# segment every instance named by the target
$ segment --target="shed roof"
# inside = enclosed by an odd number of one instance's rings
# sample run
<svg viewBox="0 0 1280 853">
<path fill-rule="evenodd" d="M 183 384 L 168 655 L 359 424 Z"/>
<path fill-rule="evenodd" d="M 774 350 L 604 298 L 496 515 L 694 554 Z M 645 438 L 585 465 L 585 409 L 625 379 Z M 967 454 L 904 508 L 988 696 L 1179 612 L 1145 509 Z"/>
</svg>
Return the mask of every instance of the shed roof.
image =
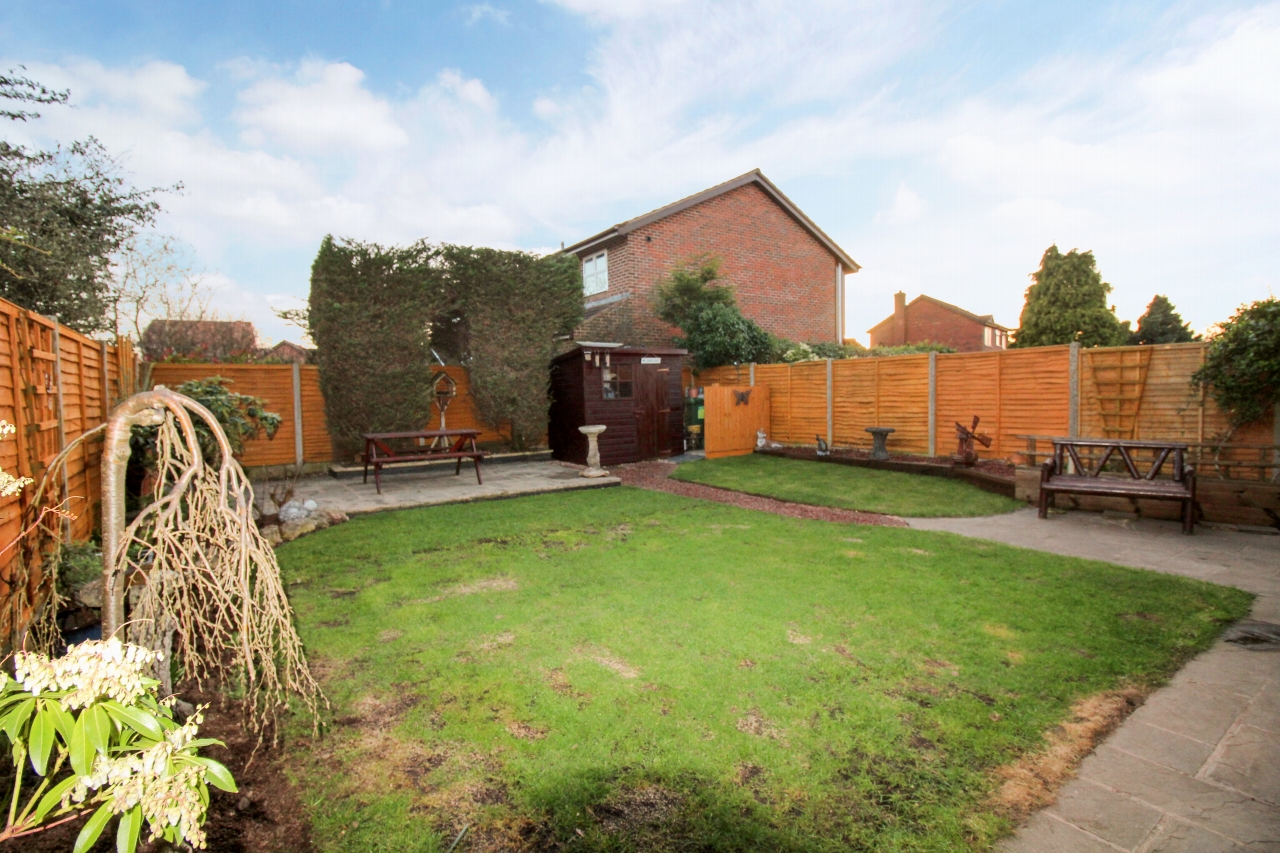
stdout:
<svg viewBox="0 0 1280 853">
<path fill-rule="evenodd" d="M 593 248 L 612 239 L 721 195 L 749 184 L 756 184 L 808 232 L 828 249 L 842 264 L 846 272 L 851 273 L 858 271 L 860 266 L 770 181 L 763 174 L 758 168 L 745 174 L 619 224 L 566 248 L 565 252 L 576 253 Z"/>
</svg>

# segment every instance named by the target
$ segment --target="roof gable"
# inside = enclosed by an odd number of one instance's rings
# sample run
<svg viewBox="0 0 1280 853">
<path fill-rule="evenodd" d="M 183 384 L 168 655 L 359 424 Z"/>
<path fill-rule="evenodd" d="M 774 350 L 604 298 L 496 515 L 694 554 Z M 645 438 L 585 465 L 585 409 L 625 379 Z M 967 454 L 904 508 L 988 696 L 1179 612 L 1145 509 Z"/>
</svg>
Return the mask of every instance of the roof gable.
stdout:
<svg viewBox="0 0 1280 853">
<path fill-rule="evenodd" d="M 852 273 L 859 270 L 860 266 L 770 181 L 765 177 L 758 168 L 733 179 L 619 224 L 566 248 L 565 252 L 574 253 L 591 248 L 706 201 L 750 184 L 755 184 L 841 262 L 846 272 Z"/>
</svg>

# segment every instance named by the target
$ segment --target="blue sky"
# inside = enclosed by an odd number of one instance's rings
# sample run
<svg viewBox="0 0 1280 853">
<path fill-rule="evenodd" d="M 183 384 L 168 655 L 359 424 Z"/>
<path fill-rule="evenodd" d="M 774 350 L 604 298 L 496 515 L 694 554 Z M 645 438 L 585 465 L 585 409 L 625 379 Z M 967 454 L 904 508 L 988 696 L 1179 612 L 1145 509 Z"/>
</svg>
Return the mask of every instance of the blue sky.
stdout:
<svg viewBox="0 0 1280 853">
<path fill-rule="evenodd" d="M 1280 4 L 1132 3 L 704 2 L 700 0 L 562 0 L 472 3 L 91 3 L 9 0 L 0 11 L 0 63 L 72 92 L 72 107 L 47 109 L 41 121 L 2 128 L 6 138 L 40 146 L 94 134 L 121 156 L 137 185 L 185 184 L 184 193 L 167 197 L 160 229 L 181 239 L 215 286 L 221 313 L 253 320 L 267 340 L 298 336 L 272 313 L 306 298 L 311 259 L 324 233 L 387 242 L 427 239 L 545 251 L 758 166 L 864 267 L 848 280 L 848 329 L 857 336 L 891 311 L 892 292 L 926 293 L 1016 326 L 1028 278 L 1047 245 L 1094 250 L 1122 319 L 1135 319 L 1155 293 L 1166 293 L 1199 331 L 1280 288 Z"/>
</svg>

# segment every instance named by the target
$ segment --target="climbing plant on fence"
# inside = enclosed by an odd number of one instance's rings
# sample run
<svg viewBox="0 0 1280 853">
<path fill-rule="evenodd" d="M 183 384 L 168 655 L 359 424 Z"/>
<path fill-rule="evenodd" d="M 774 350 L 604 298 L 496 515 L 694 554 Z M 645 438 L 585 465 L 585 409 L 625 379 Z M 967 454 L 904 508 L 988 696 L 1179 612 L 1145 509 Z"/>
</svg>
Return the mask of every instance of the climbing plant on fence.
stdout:
<svg viewBox="0 0 1280 853">
<path fill-rule="evenodd" d="M 435 246 L 420 241 L 404 249 L 326 238 L 314 262 L 307 325 L 315 343 L 329 429 L 341 451 L 352 453 L 362 448 L 361 433 L 421 429 L 431 418 L 431 376 L 437 367 L 432 350 L 469 368 L 471 394 L 480 419 L 509 435 L 512 446 L 521 450 L 538 442 L 547 428 L 549 365 L 558 337 L 571 333 L 582 320 L 581 278 L 575 257 L 556 255 L 541 258 L 527 253 L 447 245 Z"/>
<path fill-rule="evenodd" d="M 363 449 L 362 433 L 421 429 L 430 417 L 432 364 L 430 350 L 430 324 L 448 308 L 439 270 L 440 250 L 422 241 L 400 248 L 325 237 L 313 265 L 307 323 L 316 348 L 329 430 L 340 453 L 351 454 Z"/>
<path fill-rule="evenodd" d="M 455 308 L 448 322 L 437 323 L 441 347 L 454 352 L 469 369 L 471 394 L 479 417 L 491 426 L 508 430 L 513 449 L 523 449 L 539 443 L 547 427 L 549 404 L 549 363 L 554 354 L 557 337 L 570 334 L 582 319 L 582 289 L 578 261 L 574 256 L 554 255 L 540 258 L 527 253 L 446 245 L 442 249 L 447 290 L 452 294 Z"/>
<path fill-rule="evenodd" d="M 1204 364 L 1192 377 L 1192 383 L 1208 388 L 1218 406 L 1227 414 L 1233 428 L 1260 420 L 1268 414 L 1280 400 L 1280 299 L 1270 298 L 1241 307 L 1233 317 L 1221 324 L 1217 333 L 1211 336 Z"/>
</svg>

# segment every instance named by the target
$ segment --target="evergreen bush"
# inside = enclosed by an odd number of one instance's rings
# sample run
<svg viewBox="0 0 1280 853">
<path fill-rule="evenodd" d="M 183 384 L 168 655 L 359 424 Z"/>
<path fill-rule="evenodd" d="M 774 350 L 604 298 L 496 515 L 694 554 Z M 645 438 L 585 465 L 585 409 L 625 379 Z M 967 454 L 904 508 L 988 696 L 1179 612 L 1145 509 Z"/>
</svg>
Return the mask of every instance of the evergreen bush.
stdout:
<svg viewBox="0 0 1280 853">
<path fill-rule="evenodd" d="M 1232 318 L 1221 324 L 1218 332 L 1211 337 L 1204 365 L 1192 376 L 1192 383 L 1198 386 L 1207 386 L 1216 403 L 1226 413 L 1233 428 L 1262 420 L 1280 401 L 1280 300 L 1273 297 L 1241 307 Z"/>
</svg>

